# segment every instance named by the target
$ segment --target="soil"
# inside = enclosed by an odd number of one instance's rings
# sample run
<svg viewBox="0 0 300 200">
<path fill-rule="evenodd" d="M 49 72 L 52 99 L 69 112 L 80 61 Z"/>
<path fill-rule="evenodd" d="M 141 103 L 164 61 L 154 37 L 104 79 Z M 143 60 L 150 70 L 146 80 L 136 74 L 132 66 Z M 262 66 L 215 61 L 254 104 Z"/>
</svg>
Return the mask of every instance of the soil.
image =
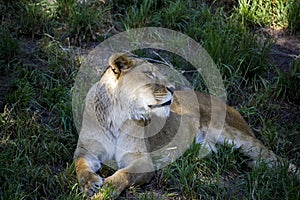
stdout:
<svg viewBox="0 0 300 200">
<path fill-rule="evenodd" d="M 256 33 L 258 37 L 258 39 L 262 42 L 266 40 L 267 39 L 272 38 L 275 42 L 271 49 L 269 56 L 269 60 L 276 66 L 282 70 L 288 70 L 293 60 L 300 58 L 300 37 L 295 35 L 292 35 L 289 30 L 285 29 L 260 28 Z"/>
</svg>

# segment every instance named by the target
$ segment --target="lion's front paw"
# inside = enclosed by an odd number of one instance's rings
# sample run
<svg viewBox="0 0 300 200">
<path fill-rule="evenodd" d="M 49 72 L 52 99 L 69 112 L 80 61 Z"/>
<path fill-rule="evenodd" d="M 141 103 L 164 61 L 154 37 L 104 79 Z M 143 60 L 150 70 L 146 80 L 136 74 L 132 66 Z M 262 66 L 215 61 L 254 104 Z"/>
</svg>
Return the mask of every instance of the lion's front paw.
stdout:
<svg viewBox="0 0 300 200">
<path fill-rule="evenodd" d="M 95 194 L 99 192 L 99 188 L 103 185 L 104 179 L 95 173 L 89 171 L 85 173 L 84 173 L 80 181 L 80 184 L 84 192 L 87 196 L 91 197 Z"/>
</svg>

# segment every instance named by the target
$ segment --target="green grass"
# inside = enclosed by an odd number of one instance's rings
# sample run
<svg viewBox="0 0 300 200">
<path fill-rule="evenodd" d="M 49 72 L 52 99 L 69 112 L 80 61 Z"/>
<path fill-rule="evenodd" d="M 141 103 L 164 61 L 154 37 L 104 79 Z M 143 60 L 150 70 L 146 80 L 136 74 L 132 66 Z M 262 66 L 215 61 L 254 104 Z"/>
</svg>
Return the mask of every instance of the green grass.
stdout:
<svg viewBox="0 0 300 200">
<path fill-rule="evenodd" d="M 144 26 L 156 26 L 168 28 L 182 32 L 199 42 L 209 53 L 217 65 L 223 78 L 229 103 L 237 108 L 265 145 L 282 157 L 300 166 L 299 136 L 300 128 L 299 122 L 300 96 L 299 89 L 300 69 L 299 60 L 295 59 L 287 70 L 283 71 L 269 62 L 269 55 L 272 39 L 259 44 L 256 36 L 251 30 L 258 27 L 272 27 L 287 28 L 297 35 L 299 28 L 299 3 L 295 1 L 252 1 L 240 0 L 234 5 L 228 1 L 183 1 L 176 0 L 150 1 L 124 0 L 78 4 L 75 0 L 58 0 L 51 5 L 46 1 L 23 0 L 0 2 L 1 27 L 0 32 L 1 39 L 0 44 L 0 199 L 83 199 L 76 180 L 72 158 L 76 145 L 78 136 L 73 122 L 71 100 L 73 83 L 82 58 L 81 54 L 116 32 Z M 152 181 L 149 185 L 129 189 L 121 195 L 121 199 L 135 198 L 142 199 L 159 199 L 158 194 L 169 199 L 179 198 L 194 199 L 300 199 L 299 181 L 291 174 L 286 173 L 286 165 L 275 169 L 269 169 L 263 163 L 259 168 L 249 169 L 246 164 L 247 158 L 229 146 L 223 147 L 218 146 L 218 153 L 199 159 L 201 149 L 199 145 L 194 144 L 186 153 L 175 162 L 163 169 L 156 172 Z M 207 91 L 201 77 L 194 74 L 189 64 L 177 56 L 165 52 L 161 54 L 178 69 L 186 71 L 186 77 L 193 80 L 191 84 L 198 90 Z M 139 55 L 145 55 L 142 50 Z"/>
<path fill-rule="evenodd" d="M 298 32 L 299 34 L 300 28 L 300 18 L 299 20 L 300 12 L 300 2 L 296 0 L 289 4 L 288 13 L 288 17 L 287 15 L 288 21 L 288 25 L 292 32 Z"/>
<path fill-rule="evenodd" d="M 6 75 L 10 67 L 5 65 L 13 62 L 14 58 L 14 56 L 18 53 L 19 47 L 19 43 L 5 27 L 1 27 L 0 30 L 0 36 L 2 39 L 0 42 L 0 71 L 1 69 L 0 75 Z"/>
<path fill-rule="evenodd" d="M 84 1 L 82 4 L 78 4 L 73 0 L 61 0 L 57 2 L 57 16 L 61 24 L 66 22 L 66 26 L 65 30 L 67 34 L 62 35 L 73 43 L 81 45 L 85 45 L 83 44 L 90 41 L 99 41 L 103 40 L 104 36 L 102 35 L 101 31 L 106 31 L 107 27 L 110 23 L 109 11 L 111 7 L 105 6 L 100 2 L 90 7 Z M 84 43 L 81 42 L 84 41 Z"/>
<path fill-rule="evenodd" d="M 242 22 L 245 24 L 257 25 L 262 26 L 283 27 L 287 27 L 288 23 L 288 16 L 287 14 L 289 6 L 288 5 L 288 1 L 282 0 L 278 0 L 274 1 L 270 0 L 260 1 L 240 0 L 239 5 L 236 9 L 238 14 L 241 18 Z"/>
<path fill-rule="evenodd" d="M 274 94 L 278 97 L 284 98 L 288 98 L 292 101 L 294 101 L 300 99 L 300 93 L 298 89 L 298 84 L 300 81 L 300 59 L 295 59 L 288 70 L 287 71 L 283 71 L 278 69 L 276 70 L 277 74 L 276 82 L 274 90 Z"/>
</svg>

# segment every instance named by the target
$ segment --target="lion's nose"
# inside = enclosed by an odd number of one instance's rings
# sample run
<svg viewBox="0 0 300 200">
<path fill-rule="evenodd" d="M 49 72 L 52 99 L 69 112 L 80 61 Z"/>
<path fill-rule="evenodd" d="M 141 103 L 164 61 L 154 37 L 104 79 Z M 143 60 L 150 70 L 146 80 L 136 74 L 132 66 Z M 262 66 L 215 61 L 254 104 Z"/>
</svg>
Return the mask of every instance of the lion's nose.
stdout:
<svg viewBox="0 0 300 200">
<path fill-rule="evenodd" d="M 167 90 L 173 95 L 175 88 L 174 86 L 170 86 L 166 87 Z"/>
</svg>

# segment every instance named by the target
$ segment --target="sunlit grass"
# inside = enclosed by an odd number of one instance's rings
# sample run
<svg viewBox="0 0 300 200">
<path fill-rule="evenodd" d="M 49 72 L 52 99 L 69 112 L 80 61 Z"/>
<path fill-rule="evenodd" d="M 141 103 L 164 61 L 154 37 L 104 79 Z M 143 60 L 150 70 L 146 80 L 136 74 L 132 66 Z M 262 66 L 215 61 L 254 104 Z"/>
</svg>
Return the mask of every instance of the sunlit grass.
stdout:
<svg viewBox="0 0 300 200">
<path fill-rule="evenodd" d="M 236 9 L 238 14 L 241 18 L 242 22 L 247 25 L 271 26 L 274 27 L 287 27 L 288 23 L 288 18 L 287 14 L 288 10 L 288 1 L 282 0 L 275 0 L 277 1 L 267 0 L 263 1 L 257 0 L 240 0 L 239 5 Z"/>
</svg>

